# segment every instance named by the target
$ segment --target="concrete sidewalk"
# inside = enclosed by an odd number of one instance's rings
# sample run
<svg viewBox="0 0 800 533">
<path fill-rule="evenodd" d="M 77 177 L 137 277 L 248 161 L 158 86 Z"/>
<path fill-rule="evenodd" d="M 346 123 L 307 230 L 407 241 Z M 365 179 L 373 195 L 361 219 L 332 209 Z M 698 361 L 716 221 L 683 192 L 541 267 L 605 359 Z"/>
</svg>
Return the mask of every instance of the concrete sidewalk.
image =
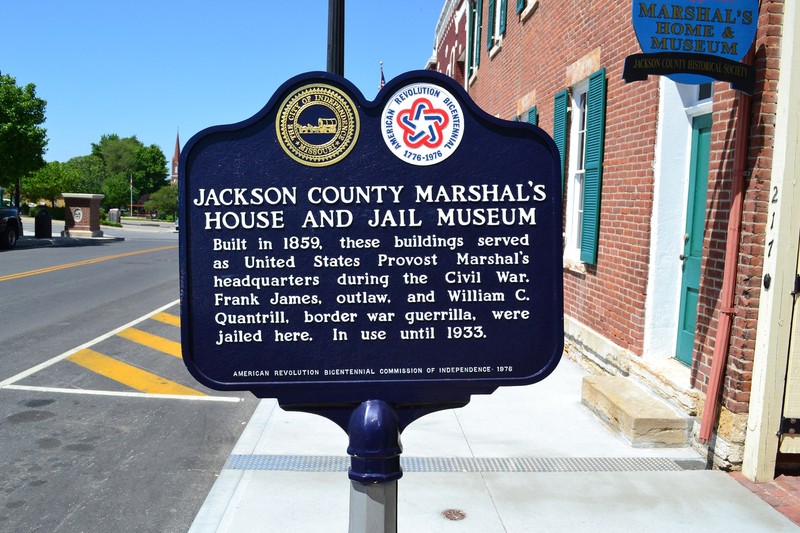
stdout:
<svg viewBox="0 0 800 533">
<path fill-rule="evenodd" d="M 433 413 L 413 423 L 402 435 L 404 476 L 398 482 L 398 531 L 405 533 L 457 532 L 490 533 L 651 531 L 655 532 L 798 532 L 797 526 L 724 472 L 704 470 L 705 462 L 691 448 L 634 448 L 609 430 L 580 403 L 583 371 L 566 358 L 547 380 L 530 386 L 502 388 L 490 396 L 476 396 L 466 408 Z M 284 412 L 271 400 L 263 400 L 240 438 L 189 531 L 196 533 L 217 532 L 344 532 L 348 531 L 350 482 L 348 476 L 347 435 L 333 423 L 314 415 Z"/>
</svg>

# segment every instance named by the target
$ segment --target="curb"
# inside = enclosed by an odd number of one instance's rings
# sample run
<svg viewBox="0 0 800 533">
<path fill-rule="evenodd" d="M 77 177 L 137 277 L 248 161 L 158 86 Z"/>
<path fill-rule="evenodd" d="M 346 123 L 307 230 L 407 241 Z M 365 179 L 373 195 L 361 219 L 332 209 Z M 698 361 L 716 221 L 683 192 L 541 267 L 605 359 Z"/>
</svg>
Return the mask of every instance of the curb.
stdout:
<svg viewBox="0 0 800 533">
<path fill-rule="evenodd" d="M 61 247 L 98 245 L 107 243 L 124 241 L 124 237 L 91 237 L 93 238 L 63 237 L 40 238 L 25 236 L 21 236 L 16 243 L 17 248 Z"/>
</svg>

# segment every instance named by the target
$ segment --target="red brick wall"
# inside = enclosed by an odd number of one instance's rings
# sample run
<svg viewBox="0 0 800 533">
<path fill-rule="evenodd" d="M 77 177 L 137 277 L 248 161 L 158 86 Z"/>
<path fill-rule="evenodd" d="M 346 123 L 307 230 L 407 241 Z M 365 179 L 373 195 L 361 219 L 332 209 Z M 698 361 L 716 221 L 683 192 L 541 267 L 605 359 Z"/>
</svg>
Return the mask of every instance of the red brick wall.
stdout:
<svg viewBox="0 0 800 533">
<path fill-rule="evenodd" d="M 750 131 L 743 134 L 748 138 L 747 169 L 751 172 L 745 179 L 741 233 L 730 347 L 723 384 L 723 405 L 734 413 L 747 413 L 750 397 L 759 299 L 761 287 L 766 228 L 770 198 L 772 154 L 777 97 L 778 63 L 783 7 L 783 0 L 763 0 L 755 46 L 756 90 L 751 100 Z M 720 301 L 728 226 L 728 213 L 732 200 L 731 193 L 734 167 L 733 148 L 738 133 L 734 127 L 740 97 L 724 83 L 716 83 L 712 136 L 712 162 L 709 175 L 708 214 L 705 241 L 706 250 L 702 270 L 700 301 L 698 307 L 698 328 L 695 340 L 695 358 L 692 371 L 693 385 L 705 392 L 714 348 L 719 314 L 722 310 Z"/>
<path fill-rule="evenodd" d="M 553 102 L 555 94 L 567 87 L 567 69 L 594 49 L 600 48 L 600 66 L 606 68 L 608 87 L 600 235 L 597 266 L 589 265 L 584 275 L 565 269 L 565 312 L 625 348 L 640 354 L 642 350 L 653 188 L 653 160 L 658 107 L 658 79 L 628 84 L 622 80 L 623 61 L 627 55 L 640 52 L 631 23 L 631 3 L 617 1 L 567 1 L 541 0 L 538 10 L 522 24 L 513 9 L 516 2 L 509 2 L 507 28 L 501 51 L 491 59 L 486 52 L 484 29 L 481 61 L 476 79 L 469 89 L 471 96 L 489 113 L 510 119 L 516 114 L 518 99 L 534 91 L 540 126 L 551 134 L 553 130 Z M 488 20 L 486 11 L 488 3 L 484 2 L 484 21 Z"/>
<path fill-rule="evenodd" d="M 608 88 L 598 264 L 588 265 L 584 274 L 565 268 L 565 313 L 635 354 L 642 354 L 653 201 L 653 170 L 658 112 L 658 79 L 652 75 L 648 81 L 626 84 L 621 77 L 625 56 L 641 52 L 631 25 L 631 1 L 611 0 L 541 0 L 538 10 L 523 23 L 514 12 L 515 1 L 509 0 L 507 27 L 501 50 L 491 59 L 486 49 L 486 27 L 482 35 L 480 68 L 468 91 L 474 100 L 489 113 L 509 120 L 517 114 L 517 102 L 525 95 L 538 110 L 540 126 L 552 134 L 554 95 L 568 86 L 567 69 L 590 52 L 599 48 L 600 66 L 606 68 Z M 765 251 L 764 235 L 769 203 L 773 129 L 775 122 L 777 67 L 784 0 L 762 0 L 756 46 L 757 88 L 752 100 L 752 126 L 749 133 L 748 169 L 752 171 L 746 182 L 734 318 L 723 392 L 723 404 L 734 413 L 746 412 L 751 384 L 758 301 L 760 293 L 762 258 Z M 738 93 L 724 83 L 715 83 L 715 91 L 705 244 L 691 385 L 705 392 L 718 322 L 728 225 Z M 484 1 L 483 21 L 486 25 L 488 2 Z"/>
</svg>

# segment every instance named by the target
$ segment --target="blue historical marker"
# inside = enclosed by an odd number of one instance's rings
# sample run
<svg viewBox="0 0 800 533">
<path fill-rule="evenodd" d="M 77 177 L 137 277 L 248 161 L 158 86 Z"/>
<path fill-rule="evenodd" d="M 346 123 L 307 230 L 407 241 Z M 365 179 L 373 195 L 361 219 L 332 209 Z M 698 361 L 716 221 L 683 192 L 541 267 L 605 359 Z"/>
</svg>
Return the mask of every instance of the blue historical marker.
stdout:
<svg viewBox="0 0 800 533">
<path fill-rule="evenodd" d="M 328 73 L 308 73 L 287 81 L 256 116 L 237 124 L 211 127 L 195 135 L 182 151 L 180 169 L 181 310 L 183 359 L 196 380 L 216 390 L 251 390 L 256 396 L 277 398 L 283 407 L 325 415 L 347 430 L 354 409 L 374 400 L 396 412 L 400 430 L 425 413 L 467 403 L 471 394 L 493 392 L 498 386 L 531 384 L 544 378 L 557 366 L 563 347 L 561 176 L 557 148 L 549 136 L 536 126 L 495 119 L 479 109 L 451 78 L 421 70 L 395 78 L 369 103 L 349 81 Z"/>
</svg>

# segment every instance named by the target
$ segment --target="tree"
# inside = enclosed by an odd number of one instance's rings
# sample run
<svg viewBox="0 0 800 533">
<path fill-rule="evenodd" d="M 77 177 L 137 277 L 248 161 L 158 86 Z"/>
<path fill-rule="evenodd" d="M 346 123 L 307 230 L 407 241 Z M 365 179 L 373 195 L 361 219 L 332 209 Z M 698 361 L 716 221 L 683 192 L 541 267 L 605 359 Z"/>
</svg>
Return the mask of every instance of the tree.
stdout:
<svg viewBox="0 0 800 533">
<path fill-rule="evenodd" d="M 167 176 L 167 160 L 160 148 L 156 145 L 146 146 L 135 137 L 121 138 L 117 134 L 102 135 L 100 142 L 92 145 L 92 155 L 101 158 L 103 162 L 104 176 L 106 181 L 112 177 L 118 182 L 121 176 L 128 181 L 133 180 L 133 189 L 137 196 L 142 195 L 147 195 L 156 191 L 165 184 Z M 108 205 L 117 205 L 112 203 L 106 198 L 104 202 Z"/>
<path fill-rule="evenodd" d="M 128 205 L 130 196 L 129 179 L 120 173 L 107 178 L 104 182 L 102 191 L 105 196 L 102 203 L 109 208 L 123 207 Z"/>
<path fill-rule="evenodd" d="M 21 180 L 23 176 L 44 166 L 43 154 L 48 141 L 45 130 L 41 125 L 45 120 L 46 101 L 36 96 L 35 84 L 30 84 L 18 88 L 15 77 L 0 74 L 0 187 L 15 187 L 15 203 L 19 205 Z"/>
<path fill-rule="evenodd" d="M 178 188 L 171 185 L 165 185 L 160 189 L 151 194 L 150 199 L 144 205 L 148 211 L 156 211 L 160 218 L 173 217 L 177 214 L 178 204 Z"/>
<path fill-rule="evenodd" d="M 134 173 L 134 184 L 138 186 L 141 194 L 150 194 L 156 192 L 166 185 L 167 173 L 166 168 L 167 162 L 166 158 L 160 148 L 156 145 L 151 145 L 148 147 L 143 146 L 136 151 L 135 156 L 136 170 Z"/>
<path fill-rule="evenodd" d="M 102 136 L 99 143 L 92 143 L 92 149 L 91 154 L 99 157 L 103 160 L 104 166 L 105 177 L 117 174 L 122 174 L 126 175 L 134 170 L 135 164 L 135 153 L 143 144 L 134 136 L 126 138 L 121 138 L 116 134 L 108 134 Z"/>
<path fill-rule="evenodd" d="M 25 192 L 25 197 L 30 201 L 36 201 L 44 199 L 51 201 L 51 205 L 55 205 L 55 199 L 64 192 L 78 192 L 77 187 L 81 180 L 81 174 L 73 167 L 56 161 L 47 163 L 44 167 L 22 178 L 22 187 Z"/>
<path fill-rule="evenodd" d="M 94 194 L 102 191 L 104 176 L 104 164 L 101 157 L 93 155 L 88 155 L 74 157 L 64 164 L 74 170 L 79 174 L 80 178 L 78 182 L 73 184 L 70 190 L 65 190 L 62 192 L 68 192 Z"/>
<path fill-rule="evenodd" d="M 121 138 L 115 134 L 101 136 L 100 142 L 92 144 L 92 154 L 73 158 L 67 162 L 48 165 L 39 172 L 29 172 L 24 181 L 28 187 L 27 196 L 33 200 L 38 200 L 44 198 L 51 199 L 63 192 L 84 193 L 103 193 L 105 197 L 102 203 L 107 208 L 126 206 L 130 203 L 132 195 L 134 203 L 140 203 L 167 183 L 167 161 L 161 149 L 156 145 L 145 146 L 135 137 Z"/>
</svg>

